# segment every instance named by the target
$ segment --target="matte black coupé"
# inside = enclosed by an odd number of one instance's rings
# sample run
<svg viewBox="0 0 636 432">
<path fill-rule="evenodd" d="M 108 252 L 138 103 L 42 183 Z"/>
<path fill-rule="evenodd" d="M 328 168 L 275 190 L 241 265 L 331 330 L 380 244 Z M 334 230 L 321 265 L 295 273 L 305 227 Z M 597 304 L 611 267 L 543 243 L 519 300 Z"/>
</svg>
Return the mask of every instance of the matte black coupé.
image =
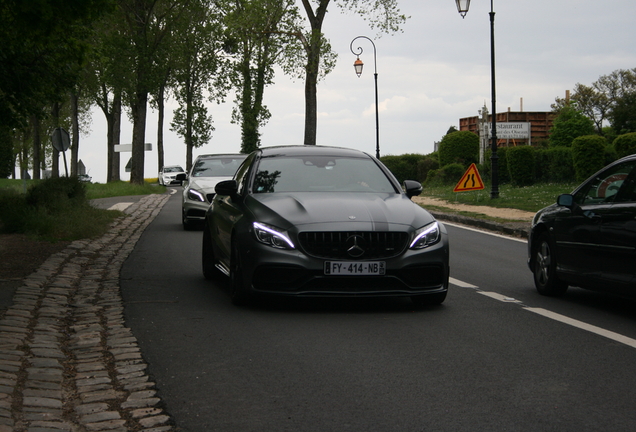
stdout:
<svg viewBox="0 0 636 432">
<path fill-rule="evenodd" d="M 239 168 L 233 179 L 216 184 L 216 195 L 206 213 L 203 237 L 202 262 L 204 276 L 209 279 L 224 275 L 229 276 L 231 297 L 235 304 L 245 303 L 258 294 L 305 297 L 407 296 L 418 306 L 442 303 L 447 295 L 449 272 L 449 246 L 446 228 L 429 213 L 409 198 L 422 192 L 419 182 L 405 180 L 404 191 L 393 175 L 380 161 L 360 151 L 341 148 L 315 146 L 264 147 L 250 154 Z"/>
</svg>

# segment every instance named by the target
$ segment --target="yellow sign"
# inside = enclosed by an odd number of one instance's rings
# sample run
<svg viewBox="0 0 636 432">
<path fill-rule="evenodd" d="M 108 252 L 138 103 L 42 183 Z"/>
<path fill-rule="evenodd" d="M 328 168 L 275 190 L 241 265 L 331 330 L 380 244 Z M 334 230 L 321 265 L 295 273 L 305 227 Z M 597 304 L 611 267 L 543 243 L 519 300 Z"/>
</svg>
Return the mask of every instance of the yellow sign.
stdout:
<svg viewBox="0 0 636 432">
<path fill-rule="evenodd" d="M 455 187 L 453 192 L 458 192 L 480 190 L 484 189 L 484 185 L 477 169 L 476 164 L 472 163 Z"/>
</svg>

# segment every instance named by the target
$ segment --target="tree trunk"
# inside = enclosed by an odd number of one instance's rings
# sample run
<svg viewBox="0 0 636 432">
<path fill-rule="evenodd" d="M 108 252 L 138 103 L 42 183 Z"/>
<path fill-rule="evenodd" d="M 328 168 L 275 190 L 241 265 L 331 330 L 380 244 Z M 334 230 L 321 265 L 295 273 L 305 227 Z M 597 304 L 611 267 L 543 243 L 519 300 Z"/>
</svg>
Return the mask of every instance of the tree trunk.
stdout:
<svg viewBox="0 0 636 432">
<path fill-rule="evenodd" d="M 135 103 L 131 107 L 133 119 L 132 155 L 130 182 L 133 184 L 144 185 L 144 172 L 145 156 L 144 152 L 145 148 L 145 133 L 147 109 L 148 93 L 141 90 L 137 92 Z"/>
<path fill-rule="evenodd" d="M 41 159 L 40 157 L 41 147 L 40 126 L 39 119 L 33 114 L 31 118 L 33 137 L 33 179 L 39 180 L 41 178 L 40 173 L 40 167 Z"/>
<path fill-rule="evenodd" d="M 164 165 L 164 156 L 163 133 L 164 120 L 165 112 L 164 95 L 165 91 L 165 87 L 162 85 L 159 91 L 157 100 L 158 114 L 157 137 L 158 166 L 157 171 L 158 173 Z"/>
<path fill-rule="evenodd" d="M 79 110 L 78 105 L 79 95 L 75 92 L 71 92 L 72 130 L 71 158 L 71 176 L 78 176 L 78 166 L 79 144 Z"/>
</svg>

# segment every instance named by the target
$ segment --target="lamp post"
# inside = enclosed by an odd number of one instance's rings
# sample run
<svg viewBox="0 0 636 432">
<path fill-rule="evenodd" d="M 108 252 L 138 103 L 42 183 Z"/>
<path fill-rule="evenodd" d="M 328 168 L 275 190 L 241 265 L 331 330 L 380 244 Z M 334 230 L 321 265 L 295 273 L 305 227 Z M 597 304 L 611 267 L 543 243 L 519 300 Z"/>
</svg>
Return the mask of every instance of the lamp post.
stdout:
<svg viewBox="0 0 636 432">
<path fill-rule="evenodd" d="M 498 167 L 497 140 L 496 117 L 496 91 L 495 68 L 495 46 L 494 31 L 495 13 L 493 7 L 493 0 L 491 0 L 490 23 L 491 60 L 491 82 L 492 116 L 491 137 L 492 141 L 491 148 L 491 198 L 499 198 L 498 177 Z M 463 19 L 469 10 L 470 0 L 455 0 L 457 5 L 458 11 Z"/>
<path fill-rule="evenodd" d="M 376 158 L 380 159 L 379 131 L 378 97 L 378 89 L 377 80 L 378 76 L 377 69 L 376 48 L 374 42 L 369 38 L 365 36 L 358 36 L 352 40 L 350 45 L 350 49 L 353 54 L 357 56 L 357 58 L 354 64 L 355 71 L 358 77 L 360 77 L 362 73 L 364 63 L 358 58 L 364 50 L 359 46 L 355 52 L 353 46 L 354 41 L 360 38 L 366 39 L 372 44 L 374 53 L 374 63 L 375 93 L 375 102 L 376 124 Z"/>
</svg>

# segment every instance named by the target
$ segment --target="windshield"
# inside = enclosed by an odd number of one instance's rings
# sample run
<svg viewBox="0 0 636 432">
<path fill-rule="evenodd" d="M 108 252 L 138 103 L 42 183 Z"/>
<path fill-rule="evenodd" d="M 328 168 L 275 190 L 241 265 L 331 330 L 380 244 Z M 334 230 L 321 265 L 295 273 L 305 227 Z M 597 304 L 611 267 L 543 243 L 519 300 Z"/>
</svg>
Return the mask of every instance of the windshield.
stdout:
<svg viewBox="0 0 636 432">
<path fill-rule="evenodd" d="M 184 172 L 184 171 L 181 167 L 177 166 L 172 166 L 174 167 L 166 167 L 164 168 L 164 172 L 168 173 L 177 172 Z"/>
<path fill-rule="evenodd" d="M 277 155 L 272 157 L 265 157 L 260 161 L 252 189 L 253 193 L 298 192 L 358 192 L 393 193 L 397 192 L 388 178 L 372 159 L 368 158 L 332 157 L 322 156 L 288 157 Z"/>
<path fill-rule="evenodd" d="M 192 177 L 233 177 L 241 163 L 245 158 L 245 156 L 241 157 L 225 157 L 205 159 L 198 159 L 192 169 Z"/>
</svg>

